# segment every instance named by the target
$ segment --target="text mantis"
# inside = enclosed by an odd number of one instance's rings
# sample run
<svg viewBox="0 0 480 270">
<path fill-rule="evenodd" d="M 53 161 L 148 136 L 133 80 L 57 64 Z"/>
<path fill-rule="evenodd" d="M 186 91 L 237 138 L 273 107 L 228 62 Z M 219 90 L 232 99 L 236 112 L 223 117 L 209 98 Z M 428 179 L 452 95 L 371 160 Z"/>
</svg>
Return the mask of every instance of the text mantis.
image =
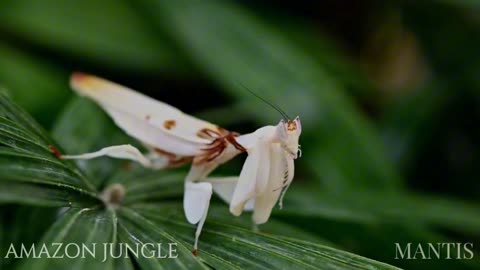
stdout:
<svg viewBox="0 0 480 270">
<path fill-rule="evenodd" d="M 281 208 L 283 196 L 293 179 L 294 173 L 294 160 L 299 152 L 299 137 L 301 133 L 301 123 L 299 117 L 291 120 L 283 113 L 284 118 L 275 126 L 262 127 L 251 133 L 242 135 L 188 115 L 171 106 L 119 85 L 97 77 L 75 72 L 71 77 L 71 86 L 79 94 L 93 100 L 106 111 L 116 124 L 129 135 L 140 141 L 150 151 L 144 155 L 136 148 L 130 145 L 119 145 L 106 147 L 96 152 L 78 155 L 63 155 L 63 159 L 88 159 L 104 156 L 133 160 L 148 168 L 159 169 L 177 166 L 191 162 L 192 166 L 185 180 L 184 209 L 187 220 L 192 224 L 197 224 L 194 247 L 194 253 L 196 253 L 199 237 L 207 215 L 212 191 L 230 205 L 230 212 L 237 217 L 244 211 L 253 211 L 253 223 L 260 224 L 267 222 L 273 208 L 278 201 Z M 248 156 L 238 177 L 207 177 L 216 168 L 242 152 L 247 152 Z"/>
</svg>

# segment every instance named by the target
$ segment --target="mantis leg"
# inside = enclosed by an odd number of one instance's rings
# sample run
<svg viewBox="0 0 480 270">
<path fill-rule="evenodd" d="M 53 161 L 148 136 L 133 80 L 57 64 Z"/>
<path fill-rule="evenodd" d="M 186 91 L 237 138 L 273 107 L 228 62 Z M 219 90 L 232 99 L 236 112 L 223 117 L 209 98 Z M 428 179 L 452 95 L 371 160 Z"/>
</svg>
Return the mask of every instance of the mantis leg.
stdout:
<svg viewBox="0 0 480 270">
<path fill-rule="evenodd" d="M 106 147 L 99 150 L 95 152 L 78 155 L 64 155 L 60 158 L 67 159 L 91 159 L 99 157 L 106 156 L 122 159 L 126 159 L 138 162 L 145 167 L 150 168 L 158 168 L 165 167 L 164 163 L 156 157 L 150 156 L 146 157 L 136 148 L 130 145 L 126 144 L 127 145 L 121 145 Z"/>
<path fill-rule="evenodd" d="M 186 181 L 185 185 L 184 204 L 184 210 L 188 221 L 192 224 L 197 224 L 197 228 L 195 233 L 194 252 L 196 252 L 200 235 L 207 216 L 211 197 L 212 195 L 212 191 L 215 191 L 219 196 L 221 198 L 228 203 L 231 201 L 235 187 L 238 181 L 238 177 L 214 177 L 203 179 L 199 182 Z M 252 199 L 245 204 L 245 210 L 249 211 L 253 210 L 254 204 L 254 200 Z"/>
<path fill-rule="evenodd" d="M 211 177 L 203 179 L 202 182 L 206 182 L 211 183 L 213 187 L 213 191 L 224 201 L 228 204 L 230 204 L 232 199 L 235 188 L 238 182 L 239 178 L 238 176 L 232 176 L 228 177 Z M 245 205 L 245 209 L 244 210 L 248 211 L 252 211 L 254 207 L 254 199 L 249 199 Z"/>
<path fill-rule="evenodd" d="M 184 203 L 184 209 L 186 217 L 189 223 L 193 224 L 197 224 L 197 227 L 195 235 L 194 252 L 197 250 L 199 237 L 208 213 L 208 210 L 212 193 L 212 185 L 209 183 L 203 183 L 187 181 L 185 184 Z"/>
<path fill-rule="evenodd" d="M 262 140 L 258 140 L 254 147 L 248 150 L 248 156 L 243 166 L 239 177 L 238 182 L 235 186 L 230 203 L 230 211 L 234 216 L 239 216 L 245 208 L 247 202 L 253 199 L 264 192 L 268 184 L 271 160 L 270 145 L 266 142 Z"/>
<path fill-rule="evenodd" d="M 285 183 L 284 184 L 283 190 L 280 196 L 279 201 L 279 206 L 281 210 L 283 207 L 283 200 L 287 190 L 292 182 L 294 175 L 294 164 L 293 159 L 289 158 L 284 159 L 286 160 L 288 176 Z"/>
</svg>

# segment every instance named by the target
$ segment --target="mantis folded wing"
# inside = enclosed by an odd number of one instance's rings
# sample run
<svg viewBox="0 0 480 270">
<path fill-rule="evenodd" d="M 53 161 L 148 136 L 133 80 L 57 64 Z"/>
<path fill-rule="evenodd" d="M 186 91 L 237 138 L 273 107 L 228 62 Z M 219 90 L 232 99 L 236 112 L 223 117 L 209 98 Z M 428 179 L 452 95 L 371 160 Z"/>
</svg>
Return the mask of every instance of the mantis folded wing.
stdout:
<svg viewBox="0 0 480 270">
<path fill-rule="evenodd" d="M 145 156 L 137 149 L 130 145 L 109 146 L 96 152 L 78 155 L 63 155 L 63 159 L 88 159 L 104 156 L 134 160 L 148 168 L 159 169 L 178 166 L 192 161 L 191 168 L 185 180 L 184 209 L 187 220 L 192 224 L 197 224 L 194 247 L 196 252 L 201 231 L 207 216 L 212 192 L 216 193 L 225 201 L 230 204 L 230 212 L 237 217 L 244 211 L 253 211 L 253 223 L 260 224 L 267 222 L 274 206 L 280 198 L 280 207 L 286 190 L 293 180 L 294 168 L 293 160 L 297 158 L 299 149 L 298 140 L 301 133 L 301 126 L 299 116 L 293 120 L 282 119 L 277 126 L 265 126 L 252 133 L 241 135 L 188 115 L 169 105 L 153 99 L 122 86 L 93 76 L 75 72 L 71 78 L 72 88 L 80 94 L 92 99 L 110 115 L 116 124 L 128 134 L 142 142 L 150 152 Z M 244 164 L 239 177 L 209 178 L 208 175 L 219 166 L 242 152 L 247 152 L 248 156 Z"/>
</svg>

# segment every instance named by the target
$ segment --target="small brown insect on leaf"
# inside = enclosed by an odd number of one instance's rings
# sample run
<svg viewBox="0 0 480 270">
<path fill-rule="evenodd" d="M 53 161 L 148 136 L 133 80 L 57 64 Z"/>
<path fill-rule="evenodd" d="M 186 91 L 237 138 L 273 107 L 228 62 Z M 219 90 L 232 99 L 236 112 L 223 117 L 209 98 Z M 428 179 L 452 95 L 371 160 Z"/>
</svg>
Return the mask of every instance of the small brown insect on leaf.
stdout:
<svg viewBox="0 0 480 270">
<path fill-rule="evenodd" d="M 196 258 L 198 255 L 198 250 L 196 249 L 195 248 L 192 252 L 192 253 Z"/>
<path fill-rule="evenodd" d="M 62 158 L 62 155 L 58 149 L 54 146 L 53 145 L 49 145 L 48 147 L 51 152 L 58 158 Z"/>
<path fill-rule="evenodd" d="M 166 120 L 163 125 L 164 125 L 164 127 L 168 130 L 169 130 L 175 127 L 176 123 L 174 120 Z"/>
</svg>

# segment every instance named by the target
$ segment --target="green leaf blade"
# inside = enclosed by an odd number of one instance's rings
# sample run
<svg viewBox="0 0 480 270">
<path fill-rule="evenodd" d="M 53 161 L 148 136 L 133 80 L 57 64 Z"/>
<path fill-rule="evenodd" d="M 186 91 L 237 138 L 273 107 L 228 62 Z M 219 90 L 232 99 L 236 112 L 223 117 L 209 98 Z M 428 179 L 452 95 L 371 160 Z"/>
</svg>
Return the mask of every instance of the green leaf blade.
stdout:
<svg viewBox="0 0 480 270">
<path fill-rule="evenodd" d="M 43 245 L 47 246 L 50 257 L 55 253 L 57 246 L 53 243 L 61 243 L 64 245 L 57 255 L 64 257 L 54 259 L 44 256 L 41 258 L 31 258 L 26 260 L 22 266 L 22 269 L 94 269 L 98 268 L 107 269 L 113 269 L 113 258 L 108 256 L 103 263 L 105 243 L 113 243 L 116 236 L 114 228 L 116 220 L 110 211 L 88 208 L 72 208 L 63 215 L 50 229 L 39 243 L 35 247 L 38 255 Z M 68 245 L 74 246 L 69 253 Z M 79 246 L 82 253 L 78 254 Z M 89 251 L 94 251 L 92 256 Z M 77 256 L 86 258 L 76 258 Z"/>
<path fill-rule="evenodd" d="M 388 269 L 399 269 L 394 267 L 345 252 L 326 247 L 320 245 L 310 244 L 310 249 L 301 246 L 297 243 L 292 243 L 286 240 L 263 234 L 259 234 L 243 228 L 216 222 L 209 218 L 203 230 L 199 247 L 199 256 L 209 265 L 214 267 L 219 265 L 226 266 L 224 260 L 232 264 L 229 268 L 256 269 L 288 268 L 293 269 Z M 185 243 L 193 243 L 193 226 L 185 222 L 181 205 L 169 207 L 158 205 L 156 209 L 152 206 L 145 211 L 145 205 L 133 208 L 138 214 L 154 222 L 159 227 L 163 227 L 165 231 L 170 231 L 174 237 L 180 238 Z M 204 252 L 208 256 L 203 256 Z"/>
<path fill-rule="evenodd" d="M 0 185 L 3 189 L 0 193 L 0 203 L 12 202 L 58 206 L 68 206 L 76 204 L 75 199 L 82 203 L 89 201 L 94 204 L 99 202 L 94 188 L 86 178 L 74 167 L 55 156 L 51 149 L 54 144 L 46 132 L 25 112 L 11 101 L 4 92 L 0 92 Z"/>
</svg>

